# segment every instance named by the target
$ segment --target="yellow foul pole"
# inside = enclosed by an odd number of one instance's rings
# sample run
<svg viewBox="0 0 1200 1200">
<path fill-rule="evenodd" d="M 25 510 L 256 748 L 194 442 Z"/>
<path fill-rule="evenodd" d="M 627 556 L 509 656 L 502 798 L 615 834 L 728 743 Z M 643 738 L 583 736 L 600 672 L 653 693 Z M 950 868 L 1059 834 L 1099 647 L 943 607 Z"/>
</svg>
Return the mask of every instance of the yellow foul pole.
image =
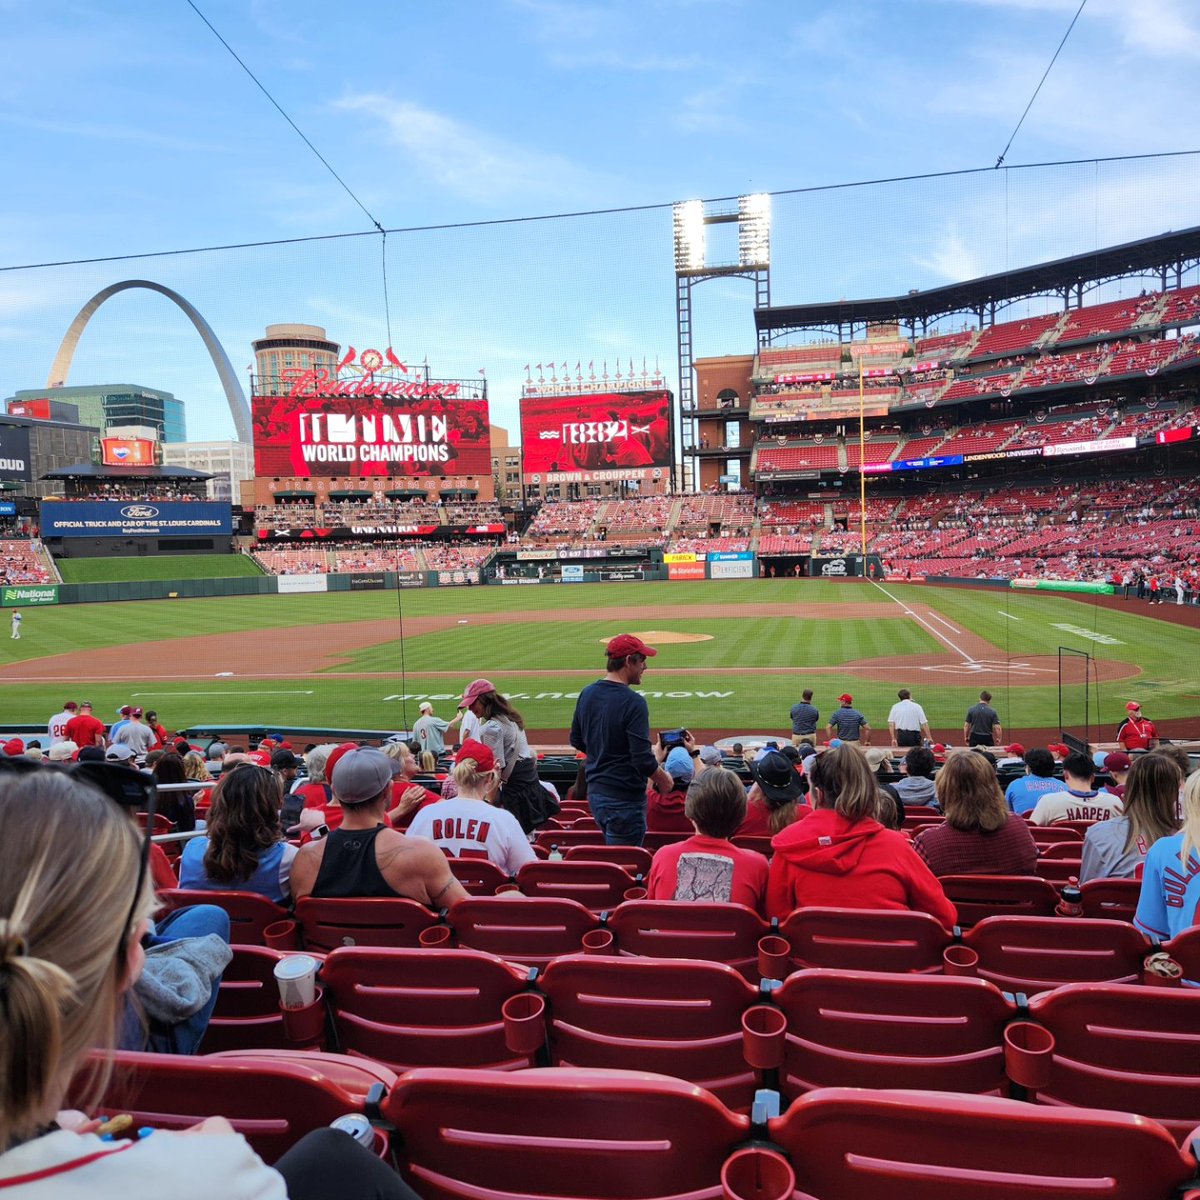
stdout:
<svg viewBox="0 0 1200 1200">
<path fill-rule="evenodd" d="M 859 420 L 860 480 L 860 533 L 862 564 L 862 570 L 865 577 L 867 569 L 866 557 L 867 553 L 866 510 L 865 506 L 866 496 L 865 447 L 865 409 L 864 356 L 860 355 L 859 366 Z"/>
</svg>

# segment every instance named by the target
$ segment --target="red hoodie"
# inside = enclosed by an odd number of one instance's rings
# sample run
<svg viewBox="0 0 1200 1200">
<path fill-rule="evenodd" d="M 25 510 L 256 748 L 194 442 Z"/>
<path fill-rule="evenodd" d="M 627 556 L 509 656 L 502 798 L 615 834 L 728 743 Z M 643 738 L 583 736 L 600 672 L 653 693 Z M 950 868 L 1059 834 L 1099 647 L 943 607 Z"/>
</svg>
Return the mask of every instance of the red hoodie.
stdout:
<svg viewBox="0 0 1200 1200">
<path fill-rule="evenodd" d="M 930 913 L 948 929 L 957 923 L 957 913 L 938 881 L 901 833 L 887 829 L 871 818 L 851 823 L 831 809 L 819 809 L 806 819 L 783 830 L 772 841 L 774 856 L 771 862 L 767 900 L 767 916 L 781 918 L 800 906 L 828 906 L 865 909 L 910 909 Z"/>
<path fill-rule="evenodd" d="M 694 833 L 694 828 L 684 811 L 687 789 L 684 787 L 672 789 L 669 793 L 661 793 L 654 789 L 649 790 L 647 798 L 647 829 L 656 832 L 675 832 Z"/>
</svg>

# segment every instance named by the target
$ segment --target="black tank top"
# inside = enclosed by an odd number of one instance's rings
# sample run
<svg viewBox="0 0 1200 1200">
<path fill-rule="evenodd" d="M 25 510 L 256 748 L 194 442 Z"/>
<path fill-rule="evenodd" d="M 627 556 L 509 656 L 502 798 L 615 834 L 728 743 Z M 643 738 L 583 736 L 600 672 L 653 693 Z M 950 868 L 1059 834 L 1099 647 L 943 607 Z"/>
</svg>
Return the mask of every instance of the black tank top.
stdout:
<svg viewBox="0 0 1200 1200">
<path fill-rule="evenodd" d="M 386 827 L 382 824 L 371 830 L 347 830 L 339 828 L 328 835 L 319 871 L 311 893 L 314 897 L 333 898 L 356 897 L 394 897 L 401 896 L 386 882 L 376 862 L 375 843 L 377 836 Z"/>
</svg>

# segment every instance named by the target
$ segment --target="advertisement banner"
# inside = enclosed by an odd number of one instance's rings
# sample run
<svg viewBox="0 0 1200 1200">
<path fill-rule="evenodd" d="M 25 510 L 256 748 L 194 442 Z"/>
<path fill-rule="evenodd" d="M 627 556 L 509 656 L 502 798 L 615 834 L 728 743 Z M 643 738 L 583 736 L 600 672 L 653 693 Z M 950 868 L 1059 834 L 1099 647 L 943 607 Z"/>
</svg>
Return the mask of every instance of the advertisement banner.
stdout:
<svg viewBox="0 0 1200 1200">
<path fill-rule="evenodd" d="M 569 397 L 523 396 L 520 403 L 523 469 L 527 483 L 531 474 L 671 467 L 671 393 L 665 389 L 630 392 L 604 392 Z"/>
<path fill-rule="evenodd" d="M 385 576 L 381 573 L 371 573 L 359 574 L 349 574 L 349 590 L 354 591 L 383 590 L 386 585 Z"/>
<path fill-rule="evenodd" d="M 27 482 L 32 482 L 29 426 L 0 423 L 0 480 Z"/>
<path fill-rule="evenodd" d="M 5 585 L 0 593 L 0 605 L 7 607 L 19 607 L 58 604 L 58 584 L 28 584 L 26 585 Z"/>
<path fill-rule="evenodd" d="M 472 584 L 478 584 L 480 580 L 480 575 L 477 568 L 468 569 L 440 570 L 437 573 L 438 586 L 458 586 Z"/>
<path fill-rule="evenodd" d="M 687 580 L 702 580 L 706 578 L 706 568 L 703 562 L 690 561 L 686 562 L 672 562 L 668 564 L 668 579 L 672 581 Z"/>
<path fill-rule="evenodd" d="M 278 576 L 278 593 L 283 594 L 291 594 L 325 592 L 328 590 L 328 577 L 324 574 L 296 574 Z"/>
<path fill-rule="evenodd" d="M 200 501 L 188 502 L 175 501 L 159 503 L 111 501 L 79 502 L 45 501 L 39 506 L 42 538 L 126 536 L 201 536 L 230 535 L 233 531 L 230 503 Z"/>
<path fill-rule="evenodd" d="M 709 552 L 708 557 L 709 561 L 735 561 L 752 560 L 754 556 L 751 551 L 731 551 L 727 552 Z"/>
<path fill-rule="evenodd" d="M 147 439 L 133 438 L 104 437 L 100 439 L 102 466 L 156 466 L 161 459 L 161 451 L 159 443 Z"/>
<path fill-rule="evenodd" d="M 1010 580 L 1010 587 L 1018 589 L 1040 590 L 1110 595 L 1114 594 L 1116 588 L 1111 584 L 1098 581 L 1068 580 L 1045 578 L 1018 577 Z"/>
<path fill-rule="evenodd" d="M 402 571 L 396 573 L 398 587 L 403 589 L 418 588 L 425 586 L 425 576 L 423 572 L 415 571 Z"/>
<path fill-rule="evenodd" d="M 16 504 L 12 501 L 0 501 L 0 516 L 16 516 Z"/>
<path fill-rule="evenodd" d="M 640 580 L 644 579 L 644 572 L 642 568 L 627 567 L 623 568 L 601 569 L 599 573 L 600 579 L 606 581 L 621 581 Z"/>
<path fill-rule="evenodd" d="M 746 559 L 734 560 L 717 560 L 710 557 L 709 566 L 709 574 L 712 579 L 752 578 L 754 573 L 752 558 L 748 555 Z"/>
<path fill-rule="evenodd" d="M 562 566 L 561 577 L 563 583 L 582 583 L 584 578 L 584 570 L 582 564 L 565 564 Z"/>
<path fill-rule="evenodd" d="M 693 563 L 697 561 L 697 555 L 693 552 L 670 552 L 663 555 L 663 561 L 668 564 Z"/>
<path fill-rule="evenodd" d="M 439 395 L 400 397 L 388 395 L 314 395 L 254 396 L 252 410 L 256 475 L 299 478 L 370 477 L 490 476 L 491 469 L 488 405 L 485 399 L 457 399 Z"/>
</svg>

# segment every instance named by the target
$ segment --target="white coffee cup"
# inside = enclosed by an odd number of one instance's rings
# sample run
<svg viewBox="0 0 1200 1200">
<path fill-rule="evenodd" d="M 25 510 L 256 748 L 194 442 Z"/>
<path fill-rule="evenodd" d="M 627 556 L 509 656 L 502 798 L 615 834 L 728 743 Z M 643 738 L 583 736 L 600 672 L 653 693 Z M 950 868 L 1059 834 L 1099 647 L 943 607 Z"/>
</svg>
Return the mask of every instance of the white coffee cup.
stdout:
<svg viewBox="0 0 1200 1200">
<path fill-rule="evenodd" d="M 319 965 L 318 960 L 306 954 L 291 954 L 281 959 L 274 968 L 274 974 L 279 990 L 281 1007 L 288 1009 L 297 1009 L 306 1007 L 315 1001 L 316 975 Z"/>
</svg>

